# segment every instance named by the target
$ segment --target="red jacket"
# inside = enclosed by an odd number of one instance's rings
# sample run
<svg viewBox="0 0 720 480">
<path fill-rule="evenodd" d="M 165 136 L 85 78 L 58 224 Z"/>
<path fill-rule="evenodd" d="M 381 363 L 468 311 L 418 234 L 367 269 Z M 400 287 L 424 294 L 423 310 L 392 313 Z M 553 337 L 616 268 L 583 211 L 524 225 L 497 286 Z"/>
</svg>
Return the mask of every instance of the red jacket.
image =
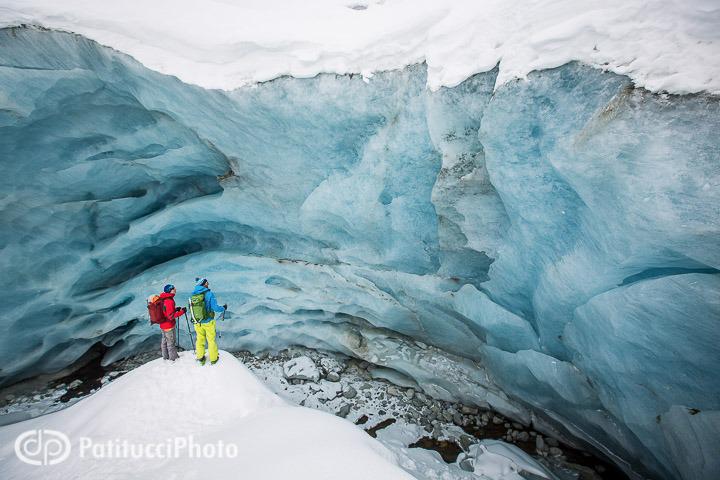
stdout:
<svg viewBox="0 0 720 480">
<path fill-rule="evenodd" d="M 160 323 L 159 325 L 162 330 L 169 330 L 175 327 L 176 321 L 175 319 L 183 315 L 182 311 L 175 311 L 176 307 L 173 293 L 166 293 L 162 292 L 159 297 L 163 299 L 163 309 L 165 316 L 168 319 L 165 321 Z"/>
</svg>

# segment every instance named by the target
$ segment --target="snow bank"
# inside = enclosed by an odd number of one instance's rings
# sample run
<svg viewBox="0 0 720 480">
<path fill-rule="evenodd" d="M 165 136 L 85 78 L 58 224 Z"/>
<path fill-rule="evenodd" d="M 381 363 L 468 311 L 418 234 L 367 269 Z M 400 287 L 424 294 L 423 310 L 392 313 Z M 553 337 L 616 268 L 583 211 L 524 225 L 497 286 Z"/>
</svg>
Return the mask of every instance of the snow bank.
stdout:
<svg viewBox="0 0 720 480">
<path fill-rule="evenodd" d="M 716 1 L 562 0 L 438 0 L 316 0 L 308 3 L 285 0 L 203 0 L 128 0 L 121 2 L 90 0 L 4 0 L 0 6 L 0 27 L 28 23 L 76 32 L 131 55 L 148 67 L 207 88 L 230 89 L 284 75 L 310 77 L 320 73 L 360 73 L 369 77 L 374 71 L 395 69 L 425 60 L 429 66 L 428 85 L 433 89 L 456 85 L 474 73 L 491 70 L 499 61 L 500 69 L 496 87 L 535 70 L 550 68 L 575 60 L 629 76 L 637 84 L 651 90 L 675 93 L 708 92 L 720 95 L 720 9 Z"/>
<path fill-rule="evenodd" d="M 268 389 L 232 355 L 221 351 L 220 363 L 201 367 L 195 363 L 190 352 L 184 352 L 174 365 L 158 359 L 130 372 L 86 399 L 65 410 L 0 429 L 0 462 L 4 479 L 57 478 L 77 478 L 80 472 L 85 479 L 127 478 L 140 479 L 174 478 L 311 479 L 398 479 L 413 478 L 396 466 L 392 453 L 352 424 L 328 414 L 306 408 L 291 406 Z M 185 438 L 189 435 L 195 445 L 236 444 L 238 455 L 234 458 L 188 458 L 90 458 L 89 449 L 81 459 L 82 437 L 90 438 L 94 444 L 120 444 L 126 440 L 133 444 L 166 444 L 168 439 Z M 35 466 L 21 462 L 13 451 L 17 435 L 32 429 L 51 429 L 67 435 L 72 445 L 69 458 L 55 465 Z"/>
</svg>

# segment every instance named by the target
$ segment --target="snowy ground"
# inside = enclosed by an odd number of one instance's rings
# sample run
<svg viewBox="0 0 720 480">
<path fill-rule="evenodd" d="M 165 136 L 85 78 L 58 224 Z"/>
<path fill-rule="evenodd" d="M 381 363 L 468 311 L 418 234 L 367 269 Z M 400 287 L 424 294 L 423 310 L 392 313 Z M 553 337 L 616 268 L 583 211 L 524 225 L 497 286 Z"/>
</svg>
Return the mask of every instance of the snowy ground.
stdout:
<svg viewBox="0 0 720 480">
<path fill-rule="evenodd" d="M 332 415 L 308 408 L 300 408 L 275 395 L 240 362 L 224 351 L 218 364 L 204 368 L 196 363 L 192 352 L 183 352 L 177 362 L 171 363 L 156 359 L 133 370 L 67 409 L 0 428 L 0 461 L 3 479 L 132 478 L 198 478 L 204 474 L 211 478 L 318 479 L 401 479 L 412 478 L 398 466 L 394 455 L 386 448 L 350 424 Z M 58 442 L 46 450 L 40 436 L 35 439 L 26 436 L 40 430 Z M 28 460 L 42 463 L 28 465 Z"/>
<path fill-rule="evenodd" d="M 255 376 L 280 397 L 291 403 L 334 414 L 353 423 L 375 437 L 392 452 L 402 468 L 418 479 L 476 479 L 483 470 L 489 478 L 520 478 L 497 473 L 497 462 L 489 458 L 488 452 L 482 462 L 473 457 L 479 439 L 499 439 L 518 446 L 533 456 L 559 479 L 583 479 L 618 478 L 612 468 L 604 475 L 609 466 L 585 453 L 574 450 L 517 423 L 512 423 L 497 413 L 479 410 L 473 406 L 456 404 L 433 399 L 425 395 L 409 380 L 390 370 L 332 354 L 307 349 L 293 348 L 276 354 L 264 353 L 256 355 L 241 351 L 235 354 Z M 6 404 L 0 408 L 0 423 L 6 424 L 60 410 L 85 398 L 94 400 L 93 380 L 71 382 L 55 381 L 49 389 L 46 385 L 24 394 L 2 392 Z M 99 380 L 101 387 L 98 393 L 105 393 L 108 384 L 157 357 L 154 351 L 116 363 Z M 161 365 L 156 361 L 155 372 L 160 366 L 169 372 L 175 371 L 175 365 L 167 364 Z M 534 461 L 528 457 L 517 457 L 516 464 L 524 460 L 530 466 Z M 45 429 L 49 416 L 37 421 Z M 179 410 L 173 409 L 174 417 L 182 416 Z M 243 368 L 232 375 L 242 375 Z"/>
</svg>

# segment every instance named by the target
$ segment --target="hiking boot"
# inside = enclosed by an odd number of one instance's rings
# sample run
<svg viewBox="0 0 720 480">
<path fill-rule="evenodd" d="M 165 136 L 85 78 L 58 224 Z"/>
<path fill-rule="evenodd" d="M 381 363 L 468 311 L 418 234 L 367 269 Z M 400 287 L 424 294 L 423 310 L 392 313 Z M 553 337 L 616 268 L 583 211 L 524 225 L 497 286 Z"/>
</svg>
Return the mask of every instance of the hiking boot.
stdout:
<svg viewBox="0 0 720 480">
<path fill-rule="evenodd" d="M 205 358 L 204 356 L 200 359 L 195 360 L 202 366 L 203 365 L 205 365 L 206 360 L 206 356 Z"/>
<path fill-rule="evenodd" d="M 210 362 L 212 366 L 213 365 L 216 364 L 219 360 L 219 357 L 213 361 Z"/>
</svg>

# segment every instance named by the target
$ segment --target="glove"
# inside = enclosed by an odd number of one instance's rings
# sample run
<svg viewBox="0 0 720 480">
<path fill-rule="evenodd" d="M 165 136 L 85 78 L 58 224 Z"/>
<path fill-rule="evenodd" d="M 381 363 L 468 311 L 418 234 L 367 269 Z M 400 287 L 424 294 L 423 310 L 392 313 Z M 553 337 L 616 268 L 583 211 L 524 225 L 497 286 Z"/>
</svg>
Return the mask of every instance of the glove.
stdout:
<svg viewBox="0 0 720 480">
<path fill-rule="evenodd" d="M 182 307 L 176 307 L 175 311 L 178 312 L 182 310 Z"/>
<path fill-rule="evenodd" d="M 227 310 L 228 306 L 227 304 L 224 304 L 223 307 L 224 310 Z"/>
<path fill-rule="evenodd" d="M 187 309 L 185 307 L 181 307 L 181 311 L 184 315 L 186 313 Z"/>
</svg>

